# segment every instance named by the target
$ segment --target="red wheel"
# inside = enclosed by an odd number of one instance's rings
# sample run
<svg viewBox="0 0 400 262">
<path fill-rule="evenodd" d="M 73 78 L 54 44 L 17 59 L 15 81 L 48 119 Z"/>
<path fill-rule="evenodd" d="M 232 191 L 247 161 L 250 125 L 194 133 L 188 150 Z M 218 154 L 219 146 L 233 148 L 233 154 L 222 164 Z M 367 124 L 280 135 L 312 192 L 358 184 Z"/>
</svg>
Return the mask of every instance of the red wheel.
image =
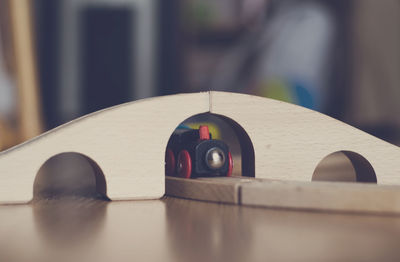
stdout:
<svg viewBox="0 0 400 262">
<path fill-rule="evenodd" d="M 179 177 L 186 178 L 190 178 L 192 169 L 192 163 L 190 155 L 188 151 L 187 150 L 183 150 L 178 154 L 177 167 L 177 173 Z"/>
<path fill-rule="evenodd" d="M 229 152 L 228 156 L 229 164 L 228 171 L 226 175 L 228 177 L 230 177 L 232 174 L 234 164 L 233 163 L 233 159 L 231 153 Z"/>
<path fill-rule="evenodd" d="M 175 175 L 175 171 L 176 163 L 174 154 L 172 150 L 171 149 L 167 149 L 165 157 L 165 174 L 168 176 L 173 176 Z"/>
</svg>

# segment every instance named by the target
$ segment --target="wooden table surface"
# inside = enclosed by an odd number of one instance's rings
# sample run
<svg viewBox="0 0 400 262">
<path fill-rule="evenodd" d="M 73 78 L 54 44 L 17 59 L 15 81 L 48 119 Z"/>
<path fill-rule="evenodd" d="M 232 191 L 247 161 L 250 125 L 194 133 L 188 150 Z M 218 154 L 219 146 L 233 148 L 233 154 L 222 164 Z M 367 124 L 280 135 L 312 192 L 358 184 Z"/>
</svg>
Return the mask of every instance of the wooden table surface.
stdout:
<svg viewBox="0 0 400 262">
<path fill-rule="evenodd" d="M 58 200 L 40 200 L 27 205 L 0 206 L 0 261 L 268 261 L 400 261 L 400 217 L 294 211 L 227 205 L 167 197 L 161 200 L 108 202 L 82 198 L 65 198 Z"/>
</svg>

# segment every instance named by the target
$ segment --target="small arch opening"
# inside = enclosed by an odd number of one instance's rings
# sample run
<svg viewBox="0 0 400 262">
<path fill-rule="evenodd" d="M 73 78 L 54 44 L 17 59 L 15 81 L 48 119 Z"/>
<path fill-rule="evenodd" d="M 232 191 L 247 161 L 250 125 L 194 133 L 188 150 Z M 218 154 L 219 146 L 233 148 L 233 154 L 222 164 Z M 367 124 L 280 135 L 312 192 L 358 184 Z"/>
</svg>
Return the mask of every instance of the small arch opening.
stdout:
<svg viewBox="0 0 400 262">
<path fill-rule="evenodd" d="M 330 154 L 320 161 L 315 170 L 312 177 L 312 181 L 326 181 L 349 182 L 358 182 L 377 183 L 377 178 L 374 170 L 372 166 L 366 158 L 359 154 L 352 151 L 338 151 Z"/>
<path fill-rule="evenodd" d="M 205 113 L 195 115 L 181 122 L 179 126 L 180 128 L 195 129 L 199 129 L 200 126 L 208 126 L 211 139 L 219 140 L 227 145 L 231 154 L 233 162 L 233 166 L 231 175 L 236 176 L 255 177 L 255 159 L 254 148 L 250 138 L 242 126 L 235 121 L 225 116 L 207 112 Z M 174 137 L 178 128 L 171 135 L 166 148 L 166 175 L 168 174 L 175 173 L 178 167 L 179 157 L 179 152 L 182 148 L 170 150 L 169 151 L 171 143 L 173 144 Z M 193 159 L 193 152 L 189 152 L 191 157 L 185 157 L 187 158 Z M 199 164 L 199 161 L 193 161 L 193 165 Z M 170 169 L 171 166 L 176 168 Z"/>
<path fill-rule="evenodd" d="M 72 152 L 64 152 L 56 155 L 47 160 L 40 168 L 35 178 L 33 189 L 33 198 L 34 200 L 46 198 L 75 197 L 96 198 L 96 199 L 109 200 L 106 193 L 107 193 L 106 182 L 105 177 L 101 169 L 96 162 L 87 156 L 80 153 Z"/>
</svg>

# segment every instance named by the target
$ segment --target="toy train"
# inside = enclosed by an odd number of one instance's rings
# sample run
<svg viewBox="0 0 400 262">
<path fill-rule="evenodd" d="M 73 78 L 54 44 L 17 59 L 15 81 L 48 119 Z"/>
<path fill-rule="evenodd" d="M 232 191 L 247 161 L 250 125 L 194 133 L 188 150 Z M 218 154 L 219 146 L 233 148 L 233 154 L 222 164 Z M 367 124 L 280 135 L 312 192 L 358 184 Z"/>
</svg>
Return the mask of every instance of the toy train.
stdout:
<svg viewBox="0 0 400 262">
<path fill-rule="evenodd" d="M 231 176 L 233 168 L 233 161 L 231 153 L 227 144 L 220 140 L 212 138 L 207 125 L 200 126 L 199 129 L 192 129 L 186 126 L 181 125 L 173 133 L 168 143 L 165 158 L 165 167 L 166 175 L 171 176 L 175 176 L 185 178 L 205 177 L 226 176 Z"/>
</svg>

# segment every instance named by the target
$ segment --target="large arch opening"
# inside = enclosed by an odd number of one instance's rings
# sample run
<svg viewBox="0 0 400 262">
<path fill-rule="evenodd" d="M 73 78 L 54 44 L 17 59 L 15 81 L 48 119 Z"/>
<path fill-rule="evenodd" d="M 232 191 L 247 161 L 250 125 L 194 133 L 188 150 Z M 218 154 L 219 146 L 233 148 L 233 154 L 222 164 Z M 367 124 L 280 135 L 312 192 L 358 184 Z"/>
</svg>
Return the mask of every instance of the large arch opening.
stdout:
<svg viewBox="0 0 400 262">
<path fill-rule="evenodd" d="M 207 112 L 207 113 L 198 114 L 190 117 L 182 121 L 179 127 L 181 127 L 192 129 L 199 129 L 200 126 L 208 126 L 211 135 L 211 139 L 214 139 L 222 141 L 228 146 L 233 160 L 233 165 L 232 176 L 236 176 L 255 177 L 255 156 L 253 144 L 248 134 L 240 124 L 233 120 L 225 116 Z M 169 153 L 168 147 L 171 143 L 173 135 L 176 134 L 176 130 L 171 135 L 171 136 L 166 147 L 166 174 L 170 173 L 169 168 L 170 165 L 177 167 L 179 158 L 179 152 L 173 152 L 174 163 L 171 162 L 171 158 L 167 158 Z"/>
<path fill-rule="evenodd" d="M 96 162 L 87 156 L 80 153 L 72 152 L 64 152 L 56 155 L 47 160 L 40 168 L 35 178 L 33 189 L 33 199 L 54 198 L 69 196 L 83 197 L 109 200 L 107 196 L 106 179 L 101 169 Z"/>
<path fill-rule="evenodd" d="M 377 183 L 377 178 L 374 170 L 372 166 L 366 158 L 359 154 L 351 151 L 338 151 L 330 154 L 320 161 L 315 170 L 312 177 L 312 181 L 327 181 L 350 182 L 358 182 Z"/>
</svg>

